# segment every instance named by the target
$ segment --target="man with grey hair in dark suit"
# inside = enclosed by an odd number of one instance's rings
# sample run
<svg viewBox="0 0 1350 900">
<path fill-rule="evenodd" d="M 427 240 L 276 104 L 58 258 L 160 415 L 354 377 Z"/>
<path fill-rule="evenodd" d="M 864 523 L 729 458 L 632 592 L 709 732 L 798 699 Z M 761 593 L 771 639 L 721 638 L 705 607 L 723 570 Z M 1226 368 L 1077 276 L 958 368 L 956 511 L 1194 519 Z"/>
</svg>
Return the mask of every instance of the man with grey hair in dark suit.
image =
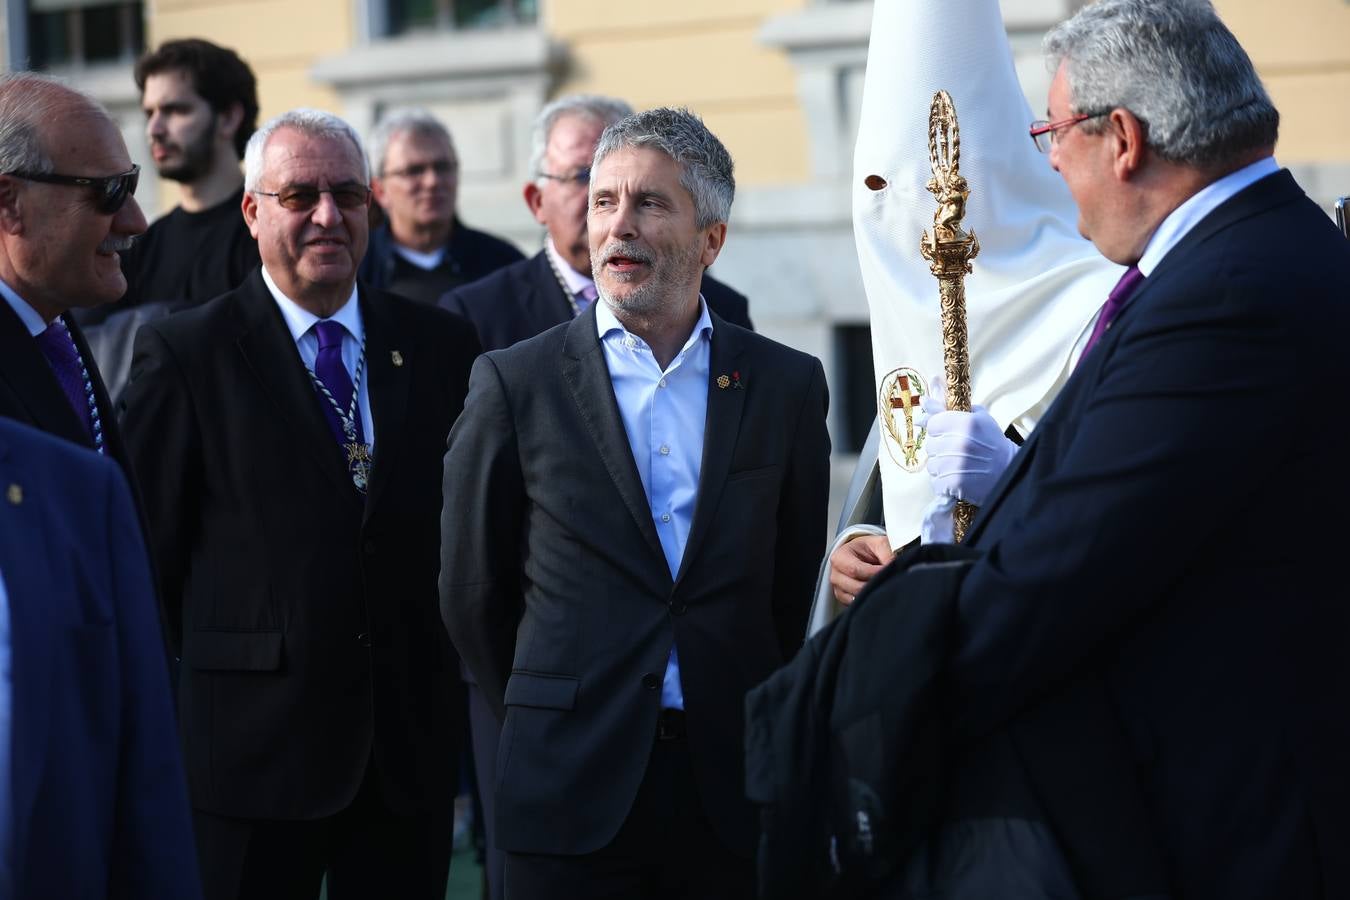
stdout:
<svg viewBox="0 0 1350 900">
<path fill-rule="evenodd" d="M 802 640 L 815 571 L 824 551 L 829 447 L 824 376 L 819 361 L 730 324 L 712 312 L 698 290 L 703 271 L 723 248 L 734 187 L 730 155 L 699 119 L 682 110 L 658 109 L 630 116 L 604 130 L 590 168 L 587 237 L 599 301 L 574 320 L 476 362 L 464 413 L 452 432 L 445 460 L 441 604 L 449 632 L 504 726 L 497 764 L 497 838 L 507 855 L 506 894 L 511 900 L 636 896 L 743 899 L 752 895 L 755 821 L 743 790 L 743 695 L 793 654 Z"/>
</svg>

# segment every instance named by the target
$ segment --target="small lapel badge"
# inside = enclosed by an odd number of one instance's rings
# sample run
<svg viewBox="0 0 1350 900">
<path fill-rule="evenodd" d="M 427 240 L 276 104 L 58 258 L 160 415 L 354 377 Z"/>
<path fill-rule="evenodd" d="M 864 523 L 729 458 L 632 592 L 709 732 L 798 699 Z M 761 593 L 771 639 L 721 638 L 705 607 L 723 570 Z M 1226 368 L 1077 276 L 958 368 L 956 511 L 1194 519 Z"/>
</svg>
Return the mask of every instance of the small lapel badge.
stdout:
<svg viewBox="0 0 1350 900">
<path fill-rule="evenodd" d="M 738 370 L 731 372 L 731 388 L 735 390 L 740 390 L 743 386 L 740 374 Z"/>
<path fill-rule="evenodd" d="M 11 483 L 8 487 L 6 493 L 6 499 L 12 505 L 19 506 L 23 501 L 23 491 L 21 486 L 16 483 Z"/>
<path fill-rule="evenodd" d="M 403 357 L 400 351 L 394 349 L 391 353 L 391 358 L 392 364 L 396 367 L 402 367 L 404 363 Z"/>
<path fill-rule="evenodd" d="M 725 389 L 729 387 L 731 383 L 730 378 L 724 374 L 718 376 L 716 382 L 719 389 Z"/>
</svg>

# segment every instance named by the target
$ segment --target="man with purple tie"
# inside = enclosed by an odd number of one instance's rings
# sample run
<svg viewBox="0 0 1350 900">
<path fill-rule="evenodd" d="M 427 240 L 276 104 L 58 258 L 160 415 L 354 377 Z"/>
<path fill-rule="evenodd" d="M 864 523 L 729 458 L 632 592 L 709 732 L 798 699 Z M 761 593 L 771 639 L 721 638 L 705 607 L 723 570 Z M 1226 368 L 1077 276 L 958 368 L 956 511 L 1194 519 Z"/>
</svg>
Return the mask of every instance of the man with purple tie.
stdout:
<svg viewBox="0 0 1350 900">
<path fill-rule="evenodd" d="M 1129 268 L 1104 309 L 1099 330 L 1044 418 L 985 495 L 964 543 L 979 555 L 949 595 L 955 623 L 941 669 L 943 725 L 951 743 L 951 797 L 928 847 L 923 895 L 990 896 L 978 884 L 1023 885 L 998 896 L 1164 896 L 1234 900 L 1346 896 L 1350 889 L 1350 859 L 1331 848 L 1348 846 L 1350 720 L 1342 712 L 1350 684 L 1345 645 L 1350 619 L 1342 584 L 1350 485 L 1342 470 L 1349 431 L 1333 393 L 1346 379 L 1345 336 L 1350 329 L 1350 246 L 1273 156 L 1280 119 L 1247 54 L 1207 1 L 1100 0 L 1050 31 L 1044 45 L 1053 74 L 1045 117 L 1029 131 L 1075 199 L 1080 230 L 1109 261 Z M 1079 892 L 1058 888 L 1052 870 L 1013 872 L 973 846 L 983 821 L 1046 819 L 1047 797 L 1083 796 L 1100 787 L 1136 799 L 1144 828 L 1131 832 L 1104 807 L 1086 812 L 1087 829 L 1047 817 Z M 1085 775 L 1112 747 L 1061 752 L 1082 737 L 1082 702 L 1107 712 L 1124 771 L 1107 786 Z M 1098 863 L 1122 847 L 1144 848 L 1124 874 L 1129 884 L 1105 889 Z M 883 577 L 861 604 L 910 602 L 904 575 Z M 1016 783 L 1025 776 L 1032 788 L 1016 813 L 982 786 Z M 1021 742 L 1020 727 L 1065 735 L 1058 748 Z"/>
<path fill-rule="evenodd" d="M 116 459 L 131 477 L 109 397 L 91 352 L 68 310 L 115 302 L 127 288 L 118 257 L 147 226 L 133 195 L 138 176 L 117 126 L 94 100 L 43 76 L 20 72 L 0 79 L 0 297 L 0 413 Z"/>
<path fill-rule="evenodd" d="M 181 656 L 179 710 L 206 898 L 316 898 L 326 874 L 328 897 L 443 898 L 450 856 L 458 722 L 457 661 L 437 614 L 440 463 L 446 435 L 461 408 L 477 343 L 471 325 L 445 312 L 358 284 L 357 271 L 367 246 L 370 193 L 365 155 L 351 126 L 328 113 L 295 109 L 263 125 L 246 147 L 243 215 L 258 245 L 262 266 L 238 288 L 206 304 L 144 325 L 137 337 L 124 421 L 130 455 L 148 478 L 143 490 L 171 643 Z"/>
</svg>

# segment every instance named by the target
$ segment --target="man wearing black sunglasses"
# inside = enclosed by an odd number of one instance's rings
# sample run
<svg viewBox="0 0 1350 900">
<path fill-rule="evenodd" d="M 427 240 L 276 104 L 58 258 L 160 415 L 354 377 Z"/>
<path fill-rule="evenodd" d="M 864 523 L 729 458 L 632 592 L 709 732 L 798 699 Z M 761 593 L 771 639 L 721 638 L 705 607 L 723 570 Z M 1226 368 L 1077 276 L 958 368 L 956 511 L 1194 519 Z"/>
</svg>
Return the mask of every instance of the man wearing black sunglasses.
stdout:
<svg viewBox="0 0 1350 900">
<path fill-rule="evenodd" d="M 462 224 L 456 210 L 461 165 L 448 129 L 426 110 L 413 109 L 391 115 L 378 124 L 367 143 L 373 172 L 371 185 L 374 198 L 385 215 L 385 222 L 373 229 L 361 276 L 368 284 L 432 305 L 446 292 L 524 258 L 518 249 L 504 240 Z"/>
<path fill-rule="evenodd" d="M 0 81 L 0 120 L 6 137 L 0 140 L 0 290 L 5 302 L 0 302 L 0 413 L 111 456 L 131 475 L 109 396 L 93 355 L 70 311 L 113 303 L 126 289 L 118 257 L 147 226 L 133 195 L 138 177 L 116 125 L 94 101 L 41 76 L 17 74 Z"/>
<path fill-rule="evenodd" d="M 443 899 L 450 856 L 459 704 L 453 678 L 458 663 L 438 616 L 436 597 L 441 469 L 445 438 L 462 405 L 477 344 L 470 325 L 439 310 L 357 283 L 357 270 L 367 246 L 370 191 L 365 156 L 352 127 L 328 113 L 297 109 L 262 125 L 246 148 L 244 214 L 263 264 L 238 288 L 199 307 L 147 323 L 138 332 L 124 419 L 131 456 L 147 472 L 146 505 L 172 646 L 181 654 L 179 706 L 203 877 L 207 898 L 316 897 L 326 872 L 329 896 Z"/>
</svg>

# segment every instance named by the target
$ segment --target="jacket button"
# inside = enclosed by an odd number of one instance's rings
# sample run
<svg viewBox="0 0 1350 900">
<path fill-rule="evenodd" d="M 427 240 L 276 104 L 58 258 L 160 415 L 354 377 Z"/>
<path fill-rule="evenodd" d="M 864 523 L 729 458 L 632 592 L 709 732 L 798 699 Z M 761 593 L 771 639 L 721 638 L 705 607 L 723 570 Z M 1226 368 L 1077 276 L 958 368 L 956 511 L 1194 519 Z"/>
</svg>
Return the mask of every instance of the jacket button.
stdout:
<svg viewBox="0 0 1350 900">
<path fill-rule="evenodd" d="M 688 608 L 686 603 L 682 601 L 675 601 L 670 604 L 670 610 L 673 615 L 679 616 L 684 614 L 687 612 Z"/>
<path fill-rule="evenodd" d="M 653 691 L 660 687 L 661 681 L 659 677 L 653 673 L 645 673 L 642 678 L 642 685 L 646 690 Z"/>
<path fill-rule="evenodd" d="M 367 555 L 374 555 L 376 551 L 376 542 L 372 539 L 367 539 L 364 543 L 363 547 L 364 551 Z"/>
<path fill-rule="evenodd" d="M 367 632 L 363 632 L 357 635 L 358 644 L 363 647 L 370 647 L 372 644 L 371 635 Z"/>
</svg>

